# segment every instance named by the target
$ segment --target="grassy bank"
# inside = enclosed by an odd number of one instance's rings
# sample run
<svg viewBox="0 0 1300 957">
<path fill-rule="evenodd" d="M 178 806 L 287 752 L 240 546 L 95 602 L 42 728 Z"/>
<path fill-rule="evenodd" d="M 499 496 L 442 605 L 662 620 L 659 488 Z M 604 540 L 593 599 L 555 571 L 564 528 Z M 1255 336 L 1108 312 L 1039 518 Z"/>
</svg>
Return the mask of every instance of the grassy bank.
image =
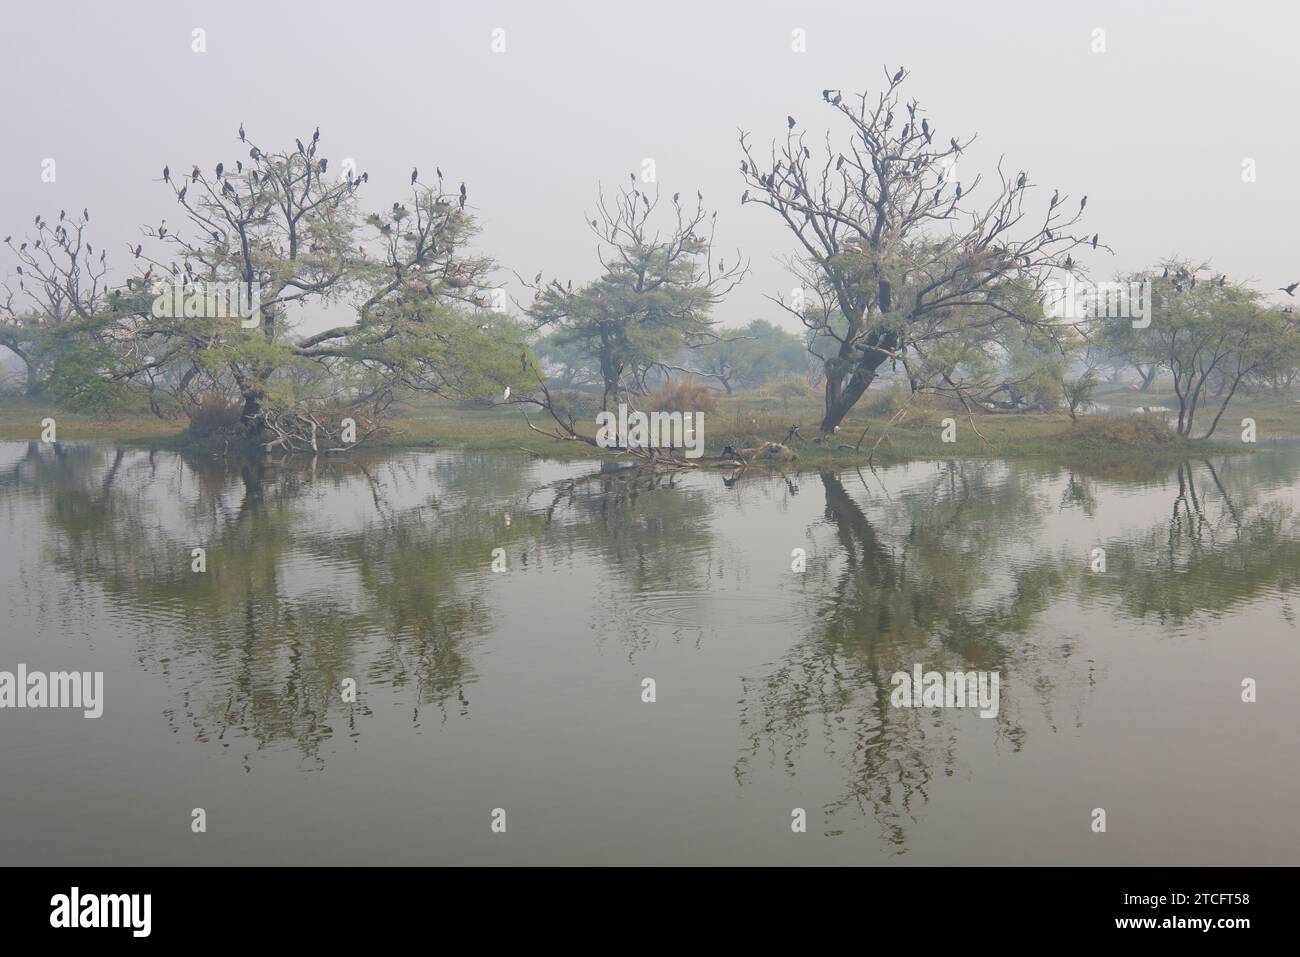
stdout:
<svg viewBox="0 0 1300 957">
<path fill-rule="evenodd" d="M 1139 407 L 1177 406 L 1173 395 L 1127 391 L 1106 392 L 1097 398 L 1105 412 L 1083 416 L 1075 423 L 1065 414 L 968 415 L 941 406 L 915 401 L 909 404 L 895 392 L 871 396 L 845 420 L 837 434 L 816 443 L 821 408 L 817 396 L 755 392 L 720 398 L 717 408 L 703 415 L 706 457 L 717 456 L 727 444 L 740 448 L 785 439 L 791 426 L 800 425 L 800 437 L 790 440 L 803 465 L 861 463 L 871 453 L 875 462 L 958 457 L 1041 457 L 1064 461 L 1073 459 L 1174 458 L 1207 450 L 1249 450 L 1240 440 L 1241 418 L 1255 418 L 1259 447 L 1300 436 L 1300 404 L 1288 399 L 1237 398 L 1229 407 L 1212 442 L 1184 442 L 1163 426 L 1160 414 L 1133 414 Z M 531 407 L 468 408 L 447 402 L 424 401 L 401 408 L 384 443 L 391 447 L 529 451 L 560 458 L 592 457 L 594 451 L 584 443 L 554 441 L 529 429 L 523 415 L 545 429 L 549 420 Z M 60 441 L 98 441 L 132 445 L 181 447 L 190 444 L 184 419 L 162 420 L 144 409 L 100 419 L 72 414 L 26 398 L 0 397 L 0 440 L 25 441 L 40 439 L 42 418 L 54 417 Z M 943 419 L 953 419 L 953 442 L 944 442 Z M 1201 433 L 1214 415 L 1212 411 L 1198 415 Z"/>
</svg>

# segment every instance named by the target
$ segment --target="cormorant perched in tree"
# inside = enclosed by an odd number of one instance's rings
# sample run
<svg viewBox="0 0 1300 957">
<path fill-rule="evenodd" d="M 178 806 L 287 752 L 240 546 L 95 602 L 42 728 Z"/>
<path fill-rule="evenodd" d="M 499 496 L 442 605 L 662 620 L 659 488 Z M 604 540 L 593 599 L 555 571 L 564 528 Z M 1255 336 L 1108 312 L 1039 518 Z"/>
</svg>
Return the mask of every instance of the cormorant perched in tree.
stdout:
<svg viewBox="0 0 1300 957">
<path fill-rule="evenodd" d="M 215 170 L 217 179 L 220 180 L 224 172 L 224 164 L 220 162 L 216 165 Z"/>
<path fill-rule="evenodd" d="M 170 182 L 170 172 L 169 167 L 165 165 L 163 171 L 163 176 L 165 184 Z"/>
<path fill-rule="evenodd" d="M 901 81 L 905 73 L 905 69 L 902 67 L 900 67 L 892 79 L 892 83 L 896 84 Z"/>
<path fill-rule="evenodd" d="M 788 129 L 793 129 L 796 125 L 796 121 L 792 116 L 788 115 L 787 117 Z"/>
<path fill-rule="evenodd" d="M 418 176 L 418 166 L 417 168 L 413 168 L 410 179 L 410 184 L 413 185 L 416 183 Z"/>
<path fill-rule="evenodd" d="M 1027 175 L 1025 172 L 1021 172 L 1018 177 L 1017 182 L 1017 189 L 1022 189 L 1025 187 L 1027 180 Z"/>
<path fill-rule="evenodd" d="M 238 131 L 239 138 L 241 142 L 245 142 L 245 130 L 242 121 Z"/>
<path fill-rule="evenodd" d="M 1049 208 L 1054 208 L 1058 204 L 1059 200 L 1059 190 L 1054 190 L 1053 196 L 1052 196 L 1050 201 Z"/>
<path fill-rule="evenodd" d="M 1094 234 L 1091 240 L 1091 246 L 1094 250 L 1098 247 L 1099 234 L 1095 233 Z"/>
</svg>

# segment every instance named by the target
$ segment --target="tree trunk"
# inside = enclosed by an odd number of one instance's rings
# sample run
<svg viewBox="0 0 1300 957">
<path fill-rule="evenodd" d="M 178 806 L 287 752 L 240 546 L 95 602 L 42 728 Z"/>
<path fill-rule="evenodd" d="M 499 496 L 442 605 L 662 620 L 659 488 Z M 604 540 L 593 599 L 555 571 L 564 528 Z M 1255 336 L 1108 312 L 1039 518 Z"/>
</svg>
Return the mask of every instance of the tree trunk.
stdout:
<svg viewBox="0 0 1300 957">
<path fill-rule="evenodd" d="M 821 433 L 830 433 L 838 426 L 876 378 L 877 371 L 897 345 L 897 336 L 891 331 L 878 331 L 868 335 L 863 353 L 854 365 L 847 385 L 842 385 L 845 375 L 827 373 L 825 414 L 820 426 Z"/>
</svg>

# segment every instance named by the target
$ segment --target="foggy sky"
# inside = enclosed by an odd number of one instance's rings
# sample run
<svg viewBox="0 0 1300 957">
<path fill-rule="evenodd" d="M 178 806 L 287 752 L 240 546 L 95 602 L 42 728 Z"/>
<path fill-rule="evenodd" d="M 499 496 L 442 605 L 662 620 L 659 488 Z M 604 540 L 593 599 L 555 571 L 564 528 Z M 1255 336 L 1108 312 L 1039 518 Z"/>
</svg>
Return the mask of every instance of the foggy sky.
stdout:
<svg viewBox="0 0 1300 957">
<path fill-rule="evenodd" d="M 54 222 L 60 208 L 92 211 L 91 242 L 108 250 L 118 282 L 130 273 L 126 244 L 138 242 L 143 223 L 188 228 L 160 171 L 246 158 L 235 134 L 241 122 L 263 148 L 282 149 L 319 126 L 331 171 L 348 156 L 371 175 L 359 198 L 365 211 L 409 200 L 408 173 L 417 164 L 426 183 L 440 165 L 452 190 L 463 180 L 483 230 L 476 245 L 503 265 L 501 276 L 518 293 L 510 269 L 584 282 L 599 275 L 594 241 L 584 225 L 600 184 L 614 189 L 653 157 L 664 196 L 702 190 L 707 204 L 720 210 L 716 258 L 751 260 L 752 274 L 715 314 L 729 326 L 763 316 L 793 330 L 798 324 L 764 299 L 794 285 L 776 258 L 796 251 L 774 211 L 742 205 L 737 127 L 751 131 L 760 155 L 792 114 L 815 146 L 827 127 L 846 133 L 819 90 L 879 91 L 885 66 L 913 72 L 902 92 L 919 98 L 939 139 L 980 134 L 960 165 L 967 182 L 1005 154 L 1009 170 L 1028 169 L 1044 206 L 1053 188 L 1089 200 L 1084 227 L 1117 251 L 1083 258 L 1094 279 L 1145 266 L 1171 254 L 1213 261 L 1213 267 L 1269 291 L 1299 278 L 1300 138 L 1295 106 L 1300 83 L 1295 56 L 1300 14 L 1293 3 L 977 3 L 569 2 L 230 2 L 6 3 L 0 37 L 5 145 L 0 154 L 0 231 L 21 235 L 38 211 Z M 41 161 L 57 161 L 57 183 L 41 183 Z M 207 31 L 207 53 L 190 51 L 195 26 Z M 1093 28 L 1106 30 L 1107 53 L 1091 53 Z M 791 52 L 791 31 L 806 30 L 807 53 Z M 506 53 L 491 52 L 492 29 L 505 29 Z M 1257 161 L 1258 182 L 1241 182 L 1246 157 Z M 0 272 L 12 274 L 13 256 L 0 248 Z"/>
</svg>

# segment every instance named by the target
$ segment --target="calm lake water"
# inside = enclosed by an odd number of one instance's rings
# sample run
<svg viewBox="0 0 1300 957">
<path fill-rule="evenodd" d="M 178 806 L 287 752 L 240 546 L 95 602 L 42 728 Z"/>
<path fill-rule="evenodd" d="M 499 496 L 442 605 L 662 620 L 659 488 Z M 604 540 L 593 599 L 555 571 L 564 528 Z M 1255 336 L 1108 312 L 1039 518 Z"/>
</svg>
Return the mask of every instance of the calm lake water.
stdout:
<svg viewBox="0 0 1300 957">
<path fill-rule="evenodd" d="M 367 461 L 242 472 L 199 457 L 107 446 L 0 443 L 0 669 L 104 671 L 104 716 L 61 710 L 0 710 L 0 857 L 5 863 L 406 864 L 536 863 L 1133 864 L 1300 864 L 1300 642 L 1294 605 L 1300 569 L 1300 450 L 1270 450 L 1164 466 L 1085 470 L 1018 461 L 930 462 L 860 471 L 639 476 L 497 454 L 413 451 Z M 915 667 L 999 673 L 999 713 L 892 707 L 890 675 Z M 792 808 L 807 810 L 807 834 L 791 833 Z M 191 809 L 206 811 L 207 833 L 191 833 Z M 206 572 L 190 571 L 193 547 L 206 548 Z M 1242 703 L 1243 679 L 1258 681 L 1258 702 Z M 1106 809 L 1107 833 L 1092 833 L 1093 808 Z M 507 833 L 491 832 L 493 808 L 506 810 Z M 657 701 L 642 702 L 642 679 L 654 678 Z M 1105 547 L 1106 572 L 1092 571 L 1094 548 Z M 806 571 L 792 572 L 793 549 L 806 550 Z M 505 572 L 493 572 L 493 549 L 504 549 Z"/>
</svg>

